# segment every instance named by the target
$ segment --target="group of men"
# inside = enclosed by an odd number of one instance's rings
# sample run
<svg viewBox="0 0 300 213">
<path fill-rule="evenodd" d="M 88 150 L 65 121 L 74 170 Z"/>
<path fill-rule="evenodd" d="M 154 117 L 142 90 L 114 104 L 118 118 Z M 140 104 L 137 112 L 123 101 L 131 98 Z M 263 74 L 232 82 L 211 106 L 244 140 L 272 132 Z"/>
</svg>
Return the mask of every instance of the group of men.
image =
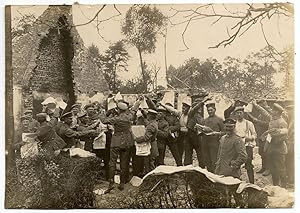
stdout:
<svg viewBox="0 0 300 213">
<path fill-rule="evenodd" d="M 108 107 L 108 103 L 101 107 L 98 102 L 86 105 L 83 109 L 79 103 L 71 106 L 69 112 L 63 113 L 46 106 L 43 112 L 36 115 L 36 121 L 32 116 L 32 111 L 27 110 L 21 118 L 22 122 L 21 132 L 34 132 L 42 147 L 51 155 L 56 156 L 63 150 L 77 146 L 84 140 L 84 149 L 94 153 L 104 161 L 106 177 L 110 182 L 106 194 L 114 188 L 114 178 L 116 171 L 117 160 L 120 159 L 120 180 L 119 189 L 123 190 L 125 185 L 130 179 L 129 167 L 132 163 L 132 175 L 142 177 L 159 165 L 164 165 L 166 146 L 170 150 L 177 166 L 189 165 L 193 164 L 193 153 L 195 149 L 199 166 L 219 175 L 230 176 L 240 178 L 242 165 L 245 164 L 250 184 L 254 182 L 253 149 L 257 144 L 262 157 L 263 167 L 259 172 L 270 170 L 274 185 L 280 185 L 286 188 L 287 180 L 293 182 L 293 155 L 293 138 L 292 113 L 284 119 L 283 112 L 285 111 L 279 104 L 273 104 L 272 108 L 263 101 L 261 105 L 253 101 L 253 106 L 260 112 L 258 117 L 244 111 L 245 102 L 235 101 L 224 113 L 225 121 L 216 115 L 216 103 L 206 103 L 208 99 L 206 95 L 196 95 L 182 101 L 182 112 L 177 111 L 172 103 L 161 104 L 161 97 L 142 96 L 131 106 L 124 100 L 114 101 L 114 107 Z M 104 149 L 96 149 L 93 142 L 105 126 L 106 144 Z M 151 148 L 148 155 L 137 155 L 136 144 L 149 144 Z M 132 125 L 145 125 L 145 132 L 144 136 L 136 137 L 132 131 Z M 139 106 L 144 100 L 147 104 L 149 109 L 144 109 Z M 203 110 L 205 106 L 209 116 L 204 119 Z M 285 170 L 289 164 L 289 173 Z"/>
</svg>

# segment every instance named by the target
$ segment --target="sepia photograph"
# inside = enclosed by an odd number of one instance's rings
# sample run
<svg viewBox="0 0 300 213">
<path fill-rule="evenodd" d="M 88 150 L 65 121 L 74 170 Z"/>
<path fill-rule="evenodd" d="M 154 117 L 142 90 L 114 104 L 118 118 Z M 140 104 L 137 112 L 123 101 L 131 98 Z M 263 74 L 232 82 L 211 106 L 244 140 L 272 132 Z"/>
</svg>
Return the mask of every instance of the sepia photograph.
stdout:
<svg viewBox="0 0 300 213">
<path fill-rule="evenodd" d="M 36 5 L 5 5 L 5 168 L 4 209 L 204 209 L 221 208 L 251 208 L 262 209 L 279 208 L 292 209 L 295 205 L 294 103 L 294 33 L 294 4 L 289 2 L 249 3 L 217 3 L 169 4 L 95 4 L 41 5 L 37 0 Z"/>
</svg>

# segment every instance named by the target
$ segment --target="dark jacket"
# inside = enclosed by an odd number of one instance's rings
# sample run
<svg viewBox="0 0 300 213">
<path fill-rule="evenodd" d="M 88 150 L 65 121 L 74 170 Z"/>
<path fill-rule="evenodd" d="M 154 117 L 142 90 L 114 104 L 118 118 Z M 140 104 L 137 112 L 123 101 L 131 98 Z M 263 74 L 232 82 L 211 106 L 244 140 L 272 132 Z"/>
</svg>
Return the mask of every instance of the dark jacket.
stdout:
<svg viewBox="0 0 300 213">
<path fill-rule="evenodd" d="M 158 151 L 156 138 L 158 130 L 158 125 L 157 121 L 153 120 L 154 121 L 150 121 L 146 127 L 146 131 L 144 136 L 136 138 L 136 142 L 139 143 L 144 143 L 142 142 L 150 143 L 151 145 L 151 156 L 156 157 L 158 156 Z"/>
<path fill-rule="evenodd" d="M 177 137 L 178 135 L 178 134 L 180 130 L 180 124 L 179 120 L 177 116 L 173 114 L 168 114 L 165 118 L 169 125 L 169 132 L 174 133 L 175 133 Z M 174 142 L 175 140 L 175 138 L 170 135 L 172 134 L 169 134 L 168 138 L 168 142 Z"/>
<path fill-rule="evenodd" d="M 45 122 L 43 123 L 42 123 L 36 133 L 37 133 L 37 138 L 40 140 L 42 148 L 43 148 L 51 153 L 52 153 L 56 150 L 62 149 L 63 148 L 67 145 L 62 138 L 58 136 L 53 127 L 46 122 Z"/>
<path fill-rule="evenodd" d="M 111 143 L 111 147 L 115 147 L 128 148 L 134 145 L 134 141 L 133 136 L 131 129 L 131 120 L 132 116 L 126 113 L 121 113 L 120 115 L 110 118 L 106 118 L 101 121 L 105 124 L 110 124 L 114 126 L 114 133 L 112 137 Z"/>
<path fill-rule="evenodd" d="M 158 120 L 158 128 L 157 137 L 157 141 L 161 143 L 166 143 L 167 141 L 167 139 L 169 135 L 169 126 L 168 122 L 164 119 L 160 119 L 162 120 Z"/>
<path fill-rule="evenodd" d="M 61 122 L 60 121 L 56 127 L 56 132 L 67 144 L 66 148 L 69 148 L 75 145 L 76 141 L 75 139 L 80 138 L 80 137 L 88 135 L 91 132 L 88 130 L 78 132 L 73 130 L 72 130 L 68 124 Z"/>
<path fill-rule="evenodd" d="M 246 162 L 247 158 L 247 156 L 245 144 L 242 139 L 242 138 L 234 134 L 230 135 L 225 135 L 221 137 L 220 142 L 217 158 L 216 167 L 215 173 L 219 175 L 229 176 L 233 176 L 234 177 L 239 178 L 241 174 L 241 170 L 240 168 L 242 164 Z"/>
</svg>

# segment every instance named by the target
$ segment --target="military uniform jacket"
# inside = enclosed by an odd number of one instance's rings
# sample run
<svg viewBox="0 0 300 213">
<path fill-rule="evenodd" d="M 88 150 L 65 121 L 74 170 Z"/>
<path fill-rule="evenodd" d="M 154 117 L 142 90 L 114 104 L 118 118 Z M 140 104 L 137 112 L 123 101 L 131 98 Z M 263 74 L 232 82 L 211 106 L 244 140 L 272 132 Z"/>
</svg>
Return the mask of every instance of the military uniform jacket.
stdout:
<svg viewBox="0 0 300 213">
<path fill-rule="evenodd" d="M 198 112 L 193 111 L 191 110 L 188 114 L 187 127 L 189 131 L 196 132 L 194 128 L 197 122 L 198 125 L 199 124 L 203 125 L 204 124 L 204 120 L 200 113 Z"/>
<path fill-rule="evenodd" d="M 219 175 L 229 176 L 233 176 L 234 177 L 239 178 L 241 174 L 241 170 L 240 168 L 242 164 L 246 162 L 247 156 L 245 145 L 241 137 L 238 136 L 234 134 L 230 135 L 225 135 L 221 137 L 220 142 L 217 158 L 216 166 L 216 170 L 215 173 Z"/>
<path fill-rule="evenodd" d="M 180 124 L 179 120 L 176 115 L 172 114 L 168 115 L 167 114 L 166 118 L 165 118 L 169 125 L 169 130 L 171 133 L 175 133 L 175 136 L 178 136 L 178 132 L 180 131 Z M 176 139 L 174 138 L 169 134 L 168 139 L 169 142 L 172 142 Z"/>
<path fill-rule="evenodd" d="M 42 145 L 42 149 L 43 148 L 51 152 L 55 151 L 56 150 L 64 148 L 66 145 L 66 144 L 62 138 L 58 136 L 53 127 L 46 122 L 45 122 L 43 123 L 42 123 L 36 133 L 37 133 L 37 138 L 41 141 Z"/>
<path fill-rule="evenodd" d="M 110 124 L 114 126 L 114 133 L 112 137 L 111 143 L 111 147 L 117 147 L 126 148 L 130 147 L 134 145 L 134 141 L 133 136 L 131 129 L 131 115 L 125 113 L 121 113 L 120 115 L 111 118 L 107 118 L 103 119 L 103 123 L 106 124 Z"/>
<path fill-rule="evenodd" d="M 158 142 L 165 143 L 167 142 L 167 139 L 169 135 L 169 126 L 168 122 L 164 119 L 160 119 L 162 120 L 158 120 L 158 125 L 157 140 Z"/>
<path fill-rule="evenodd" d="M 135 142 L 139 143 L 147 142 L 145 143 L 151 143 L 151 156 L 156 157 L 158 156 L 158 152 L 157 143 L 156 139 L 158 130 L 158 125 L 157 121 L 153 120 L 155 121 L 150 121 L 146 127 L 146 131 L 144 136 L 136 138 Z"/>
<path fill-rule="evenodd" d="M 269 129 L 277 129 L 280 133 L 276 135 L 271 135 L 272 137 L 269 148 L 268 147 L 268 152 L 273 153 L 283 154 L 287 154 L 287 147 L 286 143 L 288 134 L 288 125 L 285 120 L 281 117 L 280 118 L 275 120 L 271 120 L 269 124 Z"/>
<path fill-rule="evenodd" d="M 75 139 L 86 135 L 89 134 L 85 131 L 78 132 L 71 129 L 69 125 L 62 122 L 59 122 L 56 128 L 56 131 L 57 133 L 67 144 L 66 148 L 69 148 L 75 145 L 76 141 Z"/>
</svg>

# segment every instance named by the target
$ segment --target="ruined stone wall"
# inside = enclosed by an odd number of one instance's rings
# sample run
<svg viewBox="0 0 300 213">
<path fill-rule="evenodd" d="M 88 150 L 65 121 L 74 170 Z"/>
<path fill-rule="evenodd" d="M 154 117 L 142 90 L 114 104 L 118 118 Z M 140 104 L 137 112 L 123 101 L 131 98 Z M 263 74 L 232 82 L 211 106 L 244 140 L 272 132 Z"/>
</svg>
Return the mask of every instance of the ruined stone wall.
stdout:
<svg viewBox="0 0 300 213">
<path fill-rule="evenodd" d="M 33 71 L 32 77 L 30 80 L 29 85 L 33 91 L 47 92 L 51 93 L 52 92 L 62 93 L 63 95 L 67 96 L 65 87 L 66 89 L 68 82 L 66 80 L 64 75 L 65 71 L 65 67 L 66 59 L 63 54 L 61 47 L 61 38 L 56 29 L 51 29 L 47 37 L 43 38 L 40 43 L 39 52 L 36 63 L 36 66 Z"/>
</svg>

